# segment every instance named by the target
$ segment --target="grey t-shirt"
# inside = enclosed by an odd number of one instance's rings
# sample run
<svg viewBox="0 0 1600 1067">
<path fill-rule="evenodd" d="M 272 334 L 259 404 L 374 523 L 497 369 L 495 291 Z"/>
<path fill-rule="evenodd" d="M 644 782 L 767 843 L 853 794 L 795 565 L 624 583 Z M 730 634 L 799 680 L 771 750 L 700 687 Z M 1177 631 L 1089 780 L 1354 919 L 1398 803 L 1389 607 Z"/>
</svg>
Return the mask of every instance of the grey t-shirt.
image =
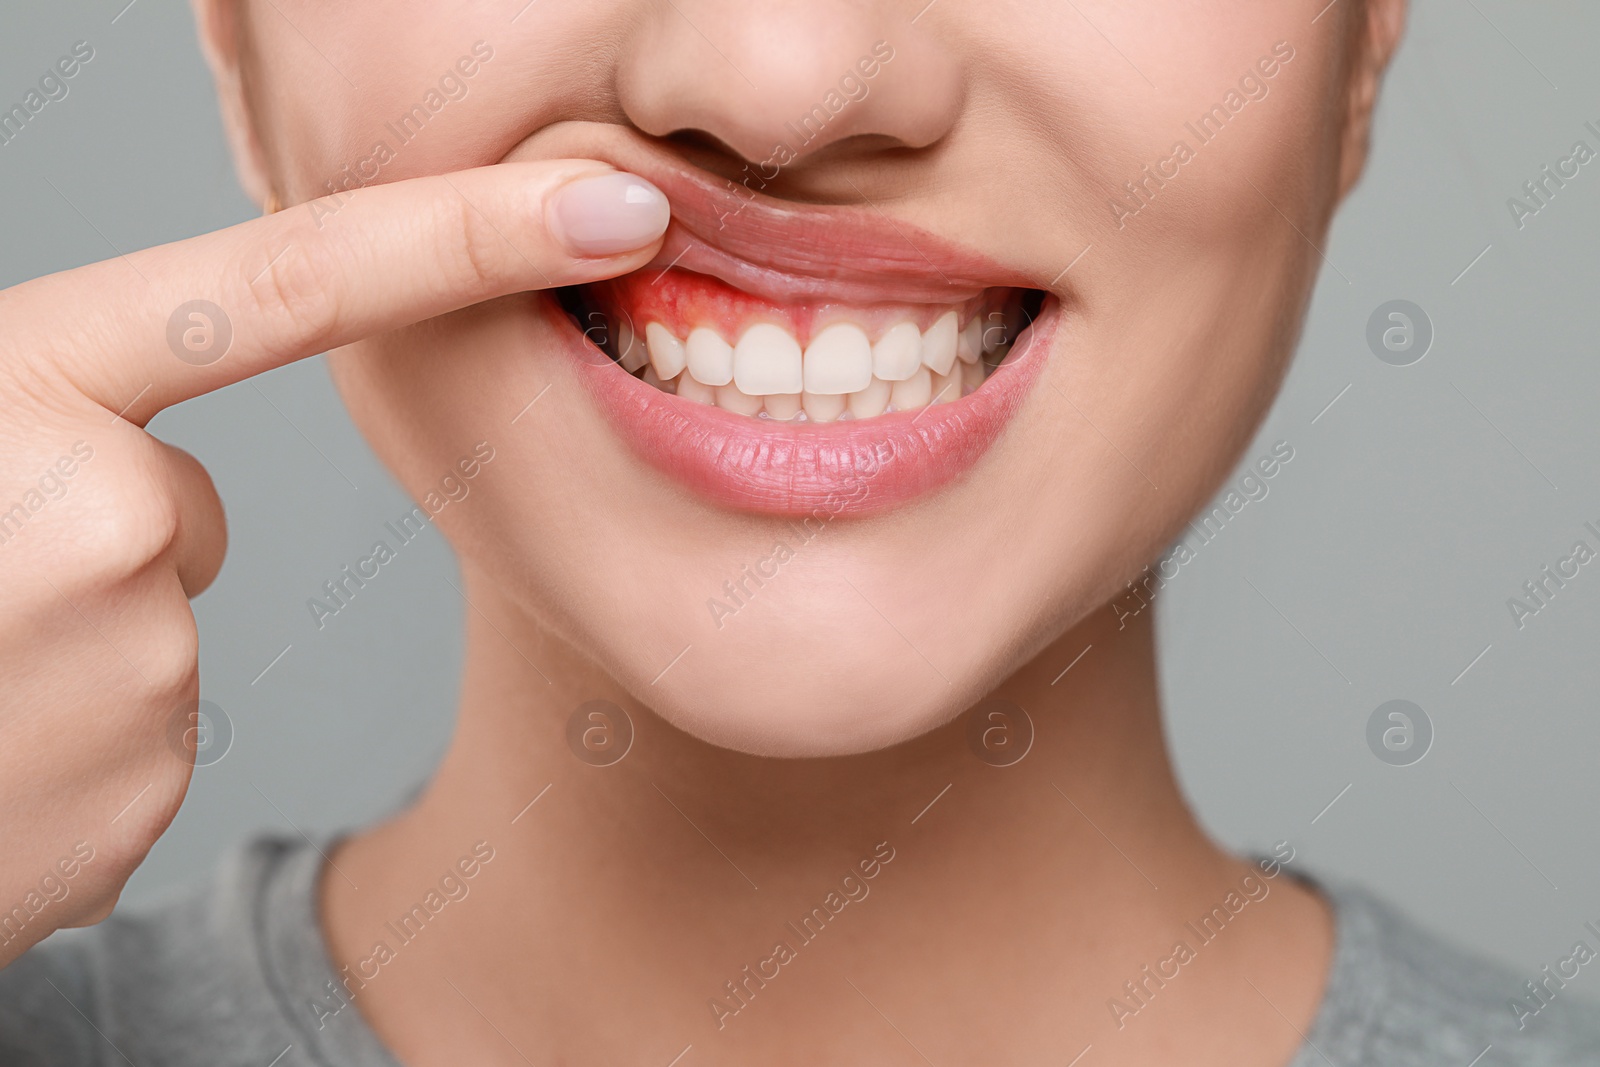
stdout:
<svg viewBox="0 0 1600 1067">
<path fill-rule="evenodd" d="M 213 883 L 148 912 L 117 916 L 89 930 L 60 932 L 0 973 L 0 1067 L 399 1067 L 351 1004 L 339 1009 L 334 975 L 315 914 L 315 891 L 322 861 L 317 851 L 300 842 L 268 837 L 239 850 L 223 865 Z M 1351 886 L 1317 882 L 1334 906 L 1337 942 L 1324 1002 L 1291 1067 L 1547 1067 L 1600 1064 L 1600 1011 L 1545 978 L 1550 1003 L 1519 1019 L 1512 1001 L 1533 1005 L 1525 977 L 1445 945 L 1369 894 Z"/>
</svg>

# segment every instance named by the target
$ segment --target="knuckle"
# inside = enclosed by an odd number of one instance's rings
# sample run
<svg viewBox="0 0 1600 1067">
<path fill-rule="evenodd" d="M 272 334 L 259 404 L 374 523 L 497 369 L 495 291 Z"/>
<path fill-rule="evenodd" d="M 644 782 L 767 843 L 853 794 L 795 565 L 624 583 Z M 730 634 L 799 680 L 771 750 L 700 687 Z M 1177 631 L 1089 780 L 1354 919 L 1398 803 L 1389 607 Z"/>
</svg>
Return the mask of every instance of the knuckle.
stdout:
<svg viewBox="0 0 1600 1067">
<path fill-rule="evenodd" d="M 483 214 L 463 197 L 456 197 L 455 215 L 443 229 L 445 247 L 441 250 L 440 261 L 448 264 L 459 284 L 453 288 L 483 291 L 498 289 L 507 276 L 505 257 L 507 246 L 506 239 Z"/>
<path fill-rule="evenodd" d="M 336 331 L 341 313 L 337 282 L 339 265 L 322 242 L 291 239 L 292 243 L 263 269 L 244 281 L 251 309 L 258 321 L 280 327 L 300 345 L 313 346 L 319 351 Z M 247 266 L 241 272 L 248 274 Z"/>
</svg>

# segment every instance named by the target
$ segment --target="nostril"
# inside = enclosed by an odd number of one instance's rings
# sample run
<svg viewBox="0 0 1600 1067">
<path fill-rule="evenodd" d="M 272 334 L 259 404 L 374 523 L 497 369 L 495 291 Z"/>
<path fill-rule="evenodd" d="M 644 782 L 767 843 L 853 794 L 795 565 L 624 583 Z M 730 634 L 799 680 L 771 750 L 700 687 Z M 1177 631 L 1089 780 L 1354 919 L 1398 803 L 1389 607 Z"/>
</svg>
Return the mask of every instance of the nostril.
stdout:
<svg viewBox="0 0 1600 1067">
<path fill-rule="evenodd" d="M 724 141 L 705 130 L 694 128 L 683 128 L 665 135 L 662 140 L 671 145 L 684 149 L 703 152 L 715 152 L 735 159 L 739 158 L 738 153 Z"/>
<path fill-rule="evenodd" d="M 740 173 L 743 168 L 757 164 L 759 160 L 746 160 L 738 150 L 714 134 L 700 128 L 681 128 L 657 139 L 663 144 L 675 149 L 689 161 L 711 173 L 730 178 Z"/>
</svg>

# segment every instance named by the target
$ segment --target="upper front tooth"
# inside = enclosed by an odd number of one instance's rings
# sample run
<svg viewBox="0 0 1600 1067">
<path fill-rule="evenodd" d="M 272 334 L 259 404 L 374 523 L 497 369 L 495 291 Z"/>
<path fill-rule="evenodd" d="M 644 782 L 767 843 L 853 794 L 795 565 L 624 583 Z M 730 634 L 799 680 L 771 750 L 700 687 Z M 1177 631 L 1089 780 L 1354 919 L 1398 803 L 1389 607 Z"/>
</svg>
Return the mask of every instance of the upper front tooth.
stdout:
<svg viewBox="0 0 1600 1067">
<path fill-rule="evenodd" d="M 897 381 L 909 379 L 922 365 L 922 335 L 915 323 L 904 321 L 890 328 L 873 347 L 873 376 L 884 381 Z"/>
<path fill-rule="evenodd" d="M 957 354 L 962 363 L 977 363 L 983 353 L 983 323 L 981 318 L 975 317 L 960 331 Z"/>
<path fill-rule="evenodd" d="M 714 330 L 707 327 L 696 327 L 689 335 L 685 346 L 688 372 L 696 379 L 707 385 L 722 386 L 733 380 L 733 348 Z"/>
<path fill-rule="evenodd" d="M 956 312 L 952 310 L 944 313 L 922 337 L 922 361 L 935 373 L 943 375 L 948 373 L 957 356 L 958 338 L 958 324 Z"/>
<path fill-rule="evenodd" d="M 804 353 L 803 379 L 805 392 L 820 395 L 841 395 L 860 391 L 869 384 L 873 371 L 873 350 L 864 330 L 850 323 L 838 322 L 825 328 L 814 337 Z"/>
<path fill-rule="evenodd" d="M 684 344 L 662 324 L 651 321 L 646 328 L 646 343 L 650 361 L 658 376 L 664 380 L 671 380 L 680 374 L 686 365 L 686 352 Z"/>
<path fill-rule="evenodd" d="M 731 373 L 741 392 L 752 395 L 798 394 L 804 386 L 801 348 L 795 337 L 782 327 L 769 323 L 760 323 L 750 327 L 740 338 L 731 355 Z"/>
</svg>

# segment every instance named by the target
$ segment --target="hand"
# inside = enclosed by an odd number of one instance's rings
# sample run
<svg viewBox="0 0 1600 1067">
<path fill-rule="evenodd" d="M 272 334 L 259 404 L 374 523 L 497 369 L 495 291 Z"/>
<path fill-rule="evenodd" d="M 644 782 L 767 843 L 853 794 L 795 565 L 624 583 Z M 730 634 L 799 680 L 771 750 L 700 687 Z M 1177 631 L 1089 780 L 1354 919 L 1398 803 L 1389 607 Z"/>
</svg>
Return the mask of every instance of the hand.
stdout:
<svg viewBox="0 0 1600 1067">
<path fill-rule="evenodd" d="M 188 601 L 214 580 L 226 551 L 224 512 L 209 476 L 195 459 L 142 429 L 159 410 L 294 360 L 498 296 L 613 277 L 644 265 L 658 249 L 669 211 L 661 194 L 624 201 L 624 190 L 651 186 L 593 161 L 512 163 L 361 189 L 330 211 L 303 205 L 215 233 L 32 281 L 0 293 L 0 855 L 0 967 L 57 928 L 99 922 L 182 802 L 192 770 L 191 714 L 198 696 L 197 629 Z"/>
</svg>

